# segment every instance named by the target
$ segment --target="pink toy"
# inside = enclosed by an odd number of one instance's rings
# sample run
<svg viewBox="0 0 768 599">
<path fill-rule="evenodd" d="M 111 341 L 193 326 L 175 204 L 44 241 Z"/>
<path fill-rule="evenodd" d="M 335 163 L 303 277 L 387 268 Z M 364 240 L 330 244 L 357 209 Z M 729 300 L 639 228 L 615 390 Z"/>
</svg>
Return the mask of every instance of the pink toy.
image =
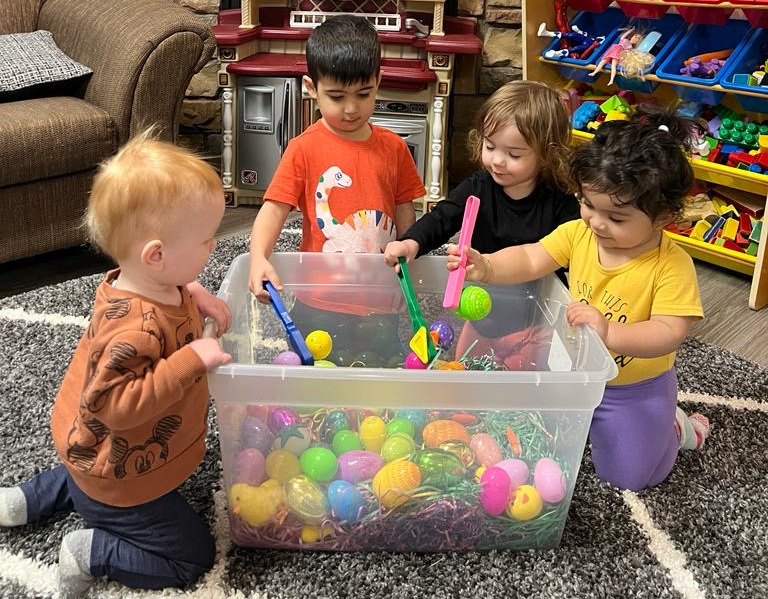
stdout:
<svg viewBox="0 0 768 599">
<path fill-rule="evenodd" d="M 449 273 L 448 280 L 443 300 L 443 307 L 454 310 L 459 306 L 462 291 L 466 273 L 467 251 L 471 244 L 472 235 L 479 207 L 480 200 L 476 196 L 470 195 L 467 199 L 458 244 L 458 249 L 460 253 L 460 263 L 457 268 Z"/>
</svg>

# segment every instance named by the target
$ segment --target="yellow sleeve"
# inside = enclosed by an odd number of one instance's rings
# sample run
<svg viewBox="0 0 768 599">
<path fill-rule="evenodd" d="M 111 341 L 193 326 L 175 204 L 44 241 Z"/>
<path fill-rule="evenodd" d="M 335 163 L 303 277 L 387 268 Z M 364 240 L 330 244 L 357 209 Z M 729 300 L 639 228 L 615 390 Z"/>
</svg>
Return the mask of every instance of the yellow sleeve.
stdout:
<svg viewBox="0 0 768 599">
<path fill-rule="evenodd" d="M 688 316 L 703 318 L 703 311 L 695 267 L 691 258 L 683 249 L 674 245 L 666 255 L 663 263 L 660 267 L 657 275 L 651 309 L 651 315 Z"/>
<path fill-rule="evenodd" d="M 563 223 L 553 231 L 540 240 L 544 248 L 559 265 L 566 268 L 569 266 L 572 254 L 574 241 L 579 226 L 584 224 L 580 219 Z"/>
</svg>

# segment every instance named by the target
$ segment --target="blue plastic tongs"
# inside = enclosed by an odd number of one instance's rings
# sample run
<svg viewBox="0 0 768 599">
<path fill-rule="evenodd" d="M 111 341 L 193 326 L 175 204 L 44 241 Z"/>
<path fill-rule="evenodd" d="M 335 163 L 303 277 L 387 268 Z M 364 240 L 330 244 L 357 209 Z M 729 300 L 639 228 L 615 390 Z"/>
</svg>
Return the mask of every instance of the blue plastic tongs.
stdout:
<svg viewBox="0 0 768 599">
<path fill-rule="evenodd" d="M 268 293 L 275 312 L 285 328 L 288 340 L 292 348 L 300 358 L 303 365 L 314 365 L 314 358 L 309 350 L 301 333 L 296 326 L 285 307 L 277 291 L 271 282 L 267 281 L 263 281 L 263 287 Z"/>
</svg>

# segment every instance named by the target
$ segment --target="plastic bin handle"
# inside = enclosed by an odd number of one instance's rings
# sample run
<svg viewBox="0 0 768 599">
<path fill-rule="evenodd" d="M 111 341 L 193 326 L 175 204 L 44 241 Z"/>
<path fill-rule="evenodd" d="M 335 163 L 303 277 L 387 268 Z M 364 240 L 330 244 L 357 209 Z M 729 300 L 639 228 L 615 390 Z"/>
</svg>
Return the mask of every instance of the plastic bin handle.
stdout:
<svg viewBox="0 0 768 599">
<path fill-rule="evenodd" d="M 277 291 L 271 282 L 267 281 L 263 281 L 263 287 L 268 292 L 271 302 L 276 314 L 282 323 L 286 331 L 290 345 L 300 358 L 303 365 L 314 365 L 314 358 L 309 350 L 303 337 L 284 306 Z"/>
<path fill-rule="evenodd" d="M 458 308 L 466 273 L 467 250 L 470 246 L 474 227 L 479 208 L 480 199 L 474 195 L 470 195 L 467 199 L 458 244 L 460 263 L 458 267 L 449 273 L 443 300 L 443 307 L 453 310 Z"/>
</svg>

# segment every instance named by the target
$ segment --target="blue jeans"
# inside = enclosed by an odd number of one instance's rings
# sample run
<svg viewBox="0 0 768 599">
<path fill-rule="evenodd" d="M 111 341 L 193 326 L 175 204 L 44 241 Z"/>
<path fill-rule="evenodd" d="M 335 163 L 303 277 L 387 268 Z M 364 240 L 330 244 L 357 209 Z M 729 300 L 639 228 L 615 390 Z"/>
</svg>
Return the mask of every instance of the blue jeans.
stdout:
<svg viewBox="0 0 768 599">
<path fill-rule="evenodd" d="M 105 576 L 128 587 L 144 589 L 158 589 L 170 587 L 186 587 L 194 582 L 213 566 L 215 554 L 215 543 L 207 525 L 179 493 L 173 491 L 155 500 L 134 507 L 115 507 L 98 502 L 85 495 L 72 480 L 64 466 L 60 466 L 40 474 L 20 485 L 26 499 L 28 522 L 35 522 L 58 512 L 76 511 L 94 531 L 90 557 L 90 573 L 96 577 Z"/>
</svg>

